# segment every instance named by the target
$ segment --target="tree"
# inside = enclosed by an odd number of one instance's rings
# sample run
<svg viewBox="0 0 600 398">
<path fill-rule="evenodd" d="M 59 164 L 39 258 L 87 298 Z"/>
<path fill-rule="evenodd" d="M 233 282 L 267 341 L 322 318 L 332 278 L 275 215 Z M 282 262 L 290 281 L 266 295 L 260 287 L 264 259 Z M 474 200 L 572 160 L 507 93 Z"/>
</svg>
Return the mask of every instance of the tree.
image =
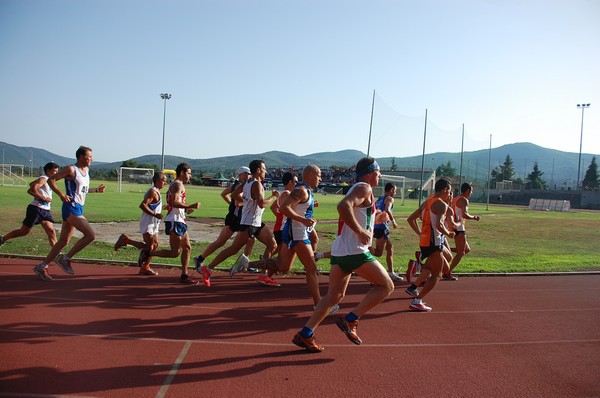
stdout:
<svg viewBox="0 0 600 398">
<path fill-rule="evenodd" d="M 391 161 L 391 165 L 390 170 L 392 171 L 396 171 L 398 170 L 398 166 L 397 165 L 394 156 Z"/>
<path fill-rule="evenodd" d="M 492 185 L 498 182 L 507 181 L 513 181 L 515 173 L 513 162 L 510 156 L 511 155 L 507 155 L 503 164 L 498 166 L 491 171 Z"/>
<path fill-rule="evenodd" d="M 456 168 L 452 167 L 451 162 L 449 161 L 444 165 L 440 165 L 436 170 L 436 175 L 441 176 L 448 177 L 452 177 L 456 175 Z"/>
<path fill-rule="evenodd" d="M 587 170 L 584 178 L 582 182 L 582 188 L 585 190 L 599 189 L 600 185 L 598 170 L 598 166 L 595 155 L 592 159 L 591 163 Z"/>
<path fill-rule="evenodd" d="M 507 180 L 512 181 L 514 178 L 515 172 L 513 162 L 510 156 L 511 155 L 507 155 L 504 162 L 500 167 L 502 172 L 503 180 Z"/>
<path fill-rule="evenodd" d="M 539 169 L 537 161 L 534 163 L 532 172 L 527 176 L 526 185 L 527 189 L 545 189 L 546 182 L 541 178 L 544 173 L 541 171 Z"/>
</svg>

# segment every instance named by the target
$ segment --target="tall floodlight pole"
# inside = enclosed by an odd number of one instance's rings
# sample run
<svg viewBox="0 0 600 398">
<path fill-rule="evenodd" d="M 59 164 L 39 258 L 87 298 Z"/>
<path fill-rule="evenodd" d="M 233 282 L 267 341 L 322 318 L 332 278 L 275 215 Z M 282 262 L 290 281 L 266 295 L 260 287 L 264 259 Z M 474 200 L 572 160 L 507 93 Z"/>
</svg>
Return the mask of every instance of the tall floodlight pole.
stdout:
<svg viewBox="0 0 600 398">
<path fill-rule="evenodd" d="M 581 190 L 580 183 L 581 158 L 582 156 L 582 144 L 583 130 L 584 116 L 584 112 L 585 108 L 589 108 L 591 104 L 587 103 L 589 104 L 577 104 L 577 108 L 581 108 L 582 113 L 581 120 L 580 146 L 579 151 L 578 167 L 577 178 L 577 184 L 576 189 Z"/>
<path fill-rule="evenodd" d="M 165 166 L 164 154 L 165 140 L 166 115 L 166 106 L 167 100 L 171 98 L 172 96 L 171 94 L 165 93 L 161 93 L 160 96 L 163 100 L 164 102 L 163 123 L 162 145 L 161 162 L 161 171 L 164 170 Z"/>
<path fill-rule="evenodd" d="M 461 148 L 460 162 L 459 175 L 459 186 L 463 185 L 462 184 L 463 168 L 463 164 L 464 144 L 464 122 L 462 125 L 462 129 Z M 457 191 L 460 192 L 460 191 L 461 190 Z"/>
<path fill-rule="evenodd" d="M 492 142 L 492 134 L 490 134 L 489 152 L 488 155 L 488 179 L 486 208 L 486 211 L 489 210 L 489 203 L 491 184 L 491 162 Z"/>
<path fill-rule="evenodd" d="M 375 92 L 375 90 L 373 90 L 372 106 L 370 122 L 369 135 L 368 140 L 367 157 L 369 157 L 370 153 L 371 138 L 372 130 L 372 126 L 374 110 Z"/>
</svg>

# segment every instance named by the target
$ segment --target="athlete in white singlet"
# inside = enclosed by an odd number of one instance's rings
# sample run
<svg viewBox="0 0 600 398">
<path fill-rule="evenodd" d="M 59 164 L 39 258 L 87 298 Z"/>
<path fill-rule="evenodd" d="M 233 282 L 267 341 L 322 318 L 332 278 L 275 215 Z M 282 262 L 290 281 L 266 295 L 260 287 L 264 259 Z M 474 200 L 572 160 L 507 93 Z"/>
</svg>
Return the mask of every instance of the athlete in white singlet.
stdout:
<svg viewBox="0 0 600 398">
<path fill-rule="evenodd" d="M 167 258 L 175 258 L 181 254 L 181 259 L 182 273 L 179 280 L 181 284 L 194 285 L 199 283 L 188 275 L 188 269 L 191 251 L 191 246 L 185 216 L 201 206 L 199 202 L 191 204 L 186 204 L 186 192 L 184 184 L 189 182 L 191 178 L 191 167 L 186 163 L 180 163 L 176 168 L 176 177 L 169 187 L 167 194 L 167 209 L 168 213 L 165 219 L 165 232 L 169 237 L 170 249 L 154 250 L 142 249 L 138 261 L 138 265 L 142 267 L 150 262 L 151 258 L 155 256 Z"/>
<path fill-rule="evenodd" d="M 160 191 L 168 181 L 163 172 L 155 172 L 152 179 L 154 185 L 147 190 L 142 201 L 139 206 L 142 211 L 140 218 L 139 225 L 140 232 L 143 237 L 143 241 L 136 241 L 124 234 L 120 235 L 114 247 L 116 251 L 127 245 L 133 246 L 140 250 L 155 250 L 159 245 L 158 235 L 160 223 L 163 217 L 162 214 L 163 206 L 162 197 Z M 138 273 L 141 275 L 148 275 L 153 276 L 159 274 L 153 270 L 149 266 L 151 258 L 147 258 L 142 264 L 138 264 L 140 268 Z"/>
<path fill-rule="evenodd" d="M 95 188 L 89 189 L 89 167 L 93 159 L 92 149 L 82 146 L 76 151 L 76 164 L 65 167 L 47 180 L 51 188 L 62 200 L 62 215 L 63 221 L 59 238 L 44 260 L 34 268 L 34 272 L 43 280 L 52 280 L 47 270 L 49 263 L 56 258 L 56 262 L 65 273 L 75 274 L 71 264 L 72 257 L 95 240 L 95 234 L 83 213 L 87 192 L 103 193 L 106 187 L 102 184 Z M 73 246 L 66 255 L 58 253 L 67 246 L 75 230 L 80 231 L 83 235 Z M 66 192 L 64 193 L 59 189 L 56 182 L 65 179 Z"/>
<path fill-rule="evenodd" d="M 40 224 L 46 233 L 51 247 L 56 243 L 56 234 L 53 226 L 54 220 L 50 211 L 52 198 L 52 191 L 47 182 L 48 178 L 58 172 L 59 166 L 53 162 L 49 162 L 44 167 L 44 174 L 30 183 L 27 193 L 33 196 L 32 202 L 27 206 L 25 219 L 23 220 L 21 228 L 11 231 L 5 235 L 0 237 L 0 246 L 12 239 L 28 235 L 34 225 Z"/>
<path fill-rule="evenodd" d="M 369 251 L 376 216 L 374 205 L 373 187 L 378 185 L 380 174 L 379 164 L 372 158 L 367 157 L 361 159 L 356 166 L 357 181 L 337 206 L 340 218 L 338 228 L 338 236 L 332 245 L 331 256 L 331 268 L 329 278 L 329 288 L 326 296 L 321 299 L 311 317 L 305 325 L 294 337 L 292 341 L 295 345 L 304 348 L 310 352 L 319 352 L 324 349 L 317 344 L 314 338 L 314 330 L 325 318 L 334 306 L 342 300 L 353 272 L 371 283 L 371 288 L 358 305 L 350 312 L 336 321 L 337 327 L 342 330 L 350 341 L 357 345 L 363 343 L 357 333 L 359 318 L 390 295 L 394 289 L 394 285 L 385 269 Z M 377 213 L 377 222 L 384 222 L 388 220 L 386 212 Z"/>
</svg>

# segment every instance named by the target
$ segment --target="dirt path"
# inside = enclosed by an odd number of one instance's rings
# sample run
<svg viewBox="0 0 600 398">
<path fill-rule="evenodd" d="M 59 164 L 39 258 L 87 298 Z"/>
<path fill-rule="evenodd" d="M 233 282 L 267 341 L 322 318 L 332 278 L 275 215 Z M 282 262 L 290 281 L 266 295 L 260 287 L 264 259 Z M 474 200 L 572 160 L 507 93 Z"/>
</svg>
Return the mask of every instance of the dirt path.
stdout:
<svg viewBox="0 0 600 398">
<path fill-rule="evenodd" d="M 96 235 L 96 240 L 101 242 L 114 243 L 122 232 L 135 239 L 141 238 L 138 221 L 132 221 L 130 222 L 119 222 L 97 223 L 92 223 L 92 227 Z M 224 224 L 222 220 L 214 219 L 188 219 L 188 231 L 190 238 L 193 242 L 212 242 L 217 238 Z M 159 241 L 168 245 L 168 238 L 164 233 L 164 224 L 161 224 L 161 232 L 159 235 Z M 60 224 L 56 226 L 60 229 Z"/>
</svg>

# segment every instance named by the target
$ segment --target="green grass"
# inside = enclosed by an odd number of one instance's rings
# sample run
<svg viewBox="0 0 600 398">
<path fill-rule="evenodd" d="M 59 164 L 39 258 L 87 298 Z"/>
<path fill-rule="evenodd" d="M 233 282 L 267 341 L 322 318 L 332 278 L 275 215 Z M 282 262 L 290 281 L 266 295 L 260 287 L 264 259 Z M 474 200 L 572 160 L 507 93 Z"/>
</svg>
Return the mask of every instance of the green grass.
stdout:
<svg viewBox="0 0 600 398">
<path fill-rule="evenodd" d="M 534 272 L 600 270 L 600 212 L 577 210 L 565 213 L 531 211 L 524 207 L 512 206 L 491 206 L 487 211 L 485 205 L 472 204 L 469 212 L 482 216 L 481 222 L 468 222 L 468 239 L 473 252 L 464 257 L 456 272 Z M 147 187 L 143 185 L 123 185 L 124 192 L 118 193 L 116 182 L 104 182 L 108 187 L 104 194 L 89 194 L 86 205 L 86 216 L 90 222 L 118 222 L 138 220 L 140 212 L 138 206 Z M 418 247 L 417 237 L 404 220 L 417 206 L 417 200 L 406 200 L 404 207 L 397 198 L 394 212 L 396 218 L 400 220 L 398 229 L 392 231 L 395 270 L 404 270 L 408 261 Z M 31 200 L 24 187 L 0 186 L 0 235 L 19 227 L 24 216 L 25 207 Z M 213 218 L 219 226 L 226 212 L 226 206 L 220 197 L 221 188 L 187 186 L 187 203 L 201 201 L 201 207 L 190 217 Z M 319 221 L 318 227 L 321 251 L 329 249 L 337 231 L 337 216 L 336 205 L 341 196 L 316 194 L 319 204 L 314 215 Z M 39 256 L 45 256 L 49 250 L 45 235 L 40 227 L 35 227 L 28 237 L 13 240 L 1 248 L 0 252 Z M 115 253 L 109 243 L 95 242 L 78 254 L 79 258 L 134 261 L 137 255 L 134 250 L 125 250 Z M 193 243 L 193 255 L 199 254 L 207 245 L 207 243 Z M 52 207 L 56 220 L 60 219 L 60 207 L 58 202 Z M 252 258 L 257 258 L 264 248 L 256 243 Z M 161 263 L 178 265 L 179 259 L 160 259 Z M 264 214 L 264 221 L 274 221 L 274 217 L 268 209 Z M 329 267 L 325 260 L 318 263 L 326 271 Z M 293 269 L 300 270 L 302 266 L 296 261 Z M 92 187 L 96 186 L 100 181 L 92 181 Z"/>
</svg>

